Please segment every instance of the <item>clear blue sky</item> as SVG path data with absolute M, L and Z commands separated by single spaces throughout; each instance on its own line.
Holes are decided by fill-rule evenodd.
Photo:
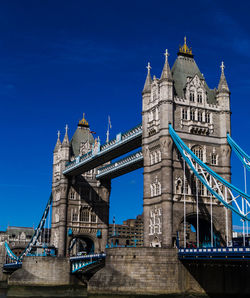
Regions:
M 7 225 L 30 226 L 38 223 L 51 191 L 52 165 L 52 153 L 56 141 L 58 128 L 64 133 L 64 127 L 68 123 L 71 137 L 84 111 L 91 126 L 104 143 L 107 124 L 107 116 L 111 116 L 112 127 L 111 136 L 128 129 L 141 122 L 141 93 L 145 79 L 147 61 L 151 62 L 153 74 L 159 77 L 164 63 L 164 52 L 167 47 L 171 55 L 169 60 L 172 67 L 179 45 L 183 43 L 183 36 L 187 36 L 188 45 L 192 46 L 196 61 L 210 88 L 217 87 L 220 74 L 220 66 L 222 59 L 226 66 L 225 72 L 231 92 L 232 122 L 232 135 L 249 154 L 250 152 L 249 125 L 250 91 L 250 30 L 248 1 L 244 1 L 241 6 L 232 1 L 100 1 L 13 0 L 0 2 L 0 94 L 1 98 L 0 121 L 1 132 L 0 161 L 0 230 L 6 229 Z M 113 180 L 112 187 L 110 218 L 115 215 L 118 222 L 133 217 L 142 212 L 142 170 Z M 243 169 L 238 161 L 233 160 L 233 182 L 243 188 Z

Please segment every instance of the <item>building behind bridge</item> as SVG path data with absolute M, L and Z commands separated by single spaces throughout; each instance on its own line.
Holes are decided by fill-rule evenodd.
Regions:
M 124 221 L 123 220 L 123 224 L 114 224 L 114 223 L 109 225 L 109 246 L 136 246 L 140 247 L 143 246 L 143 217 L 142 215 L 138 215 L 135 219 L 128 219 Z

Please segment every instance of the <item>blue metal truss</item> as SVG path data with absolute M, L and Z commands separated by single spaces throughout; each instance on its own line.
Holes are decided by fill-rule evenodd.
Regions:
M 89 255 L 72 257 L 70 258 L 71 266 L 71 273 L 74 274 L 82 271 L 92 267 L 92 265 L 101 263 L 101 262 L 105 260 L 106 256 L 105 252 L 101 254 L 93 254 Z
M 21 262 L 24 256 L 28 255 L 32 249 L 36 244 L 43 228 L 44 228 L 45 223 L 50 209 L 52 204 L 53 198 L 52 193 L 48 201 L 42 217 L 37 228 L 36 229 L 30 241 L 24 250 L 18 258 L 11 250 L 7 242 L 5 242 L 5 246 L 7 254 L 11 259 L 17 262 Z
M 233 185 L 220 176 L 211 169 L 196 156 L 186 145 L 181 139 L 178 135 L 173 128 L 171 124 L 169 124 L 169 131 L 172 138 L 176 146 L 184 159 L 191 169 L 195 175 L 203 185 L 207 188 L 214 198 L 218 199 L 225 207 L 231 210 L 240 216 L 244 220 L 250 220 L 249 212 L 244 211 L 244 208 L 239 201 L 241 198 L 247 206 L 250 207 L 250 196 Z
M 250 171 L 250 156 L 245 153 L 237 143 L 233 140 L 229 134 L 227 134 L 227 140 L 229 144 L 238 157 L 246 168 Z

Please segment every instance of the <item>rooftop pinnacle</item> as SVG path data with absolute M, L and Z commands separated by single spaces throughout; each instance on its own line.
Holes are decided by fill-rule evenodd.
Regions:
M 63 146 L 69 146 L 68 130 L 68 125 L 66 124 L 65 130 L 65 134 L 64 139 L 62 145 Z
M 221 74 L 219 83 L 218 87 L 218 91 L 221 92 L 229 92 L 229 88 L 226 80 L 224 72 L 225 66 L 223 60 L 220 67 L 221 69 Z
M 172 80 L 172 76 L 168 61 L 168 58 L 169 54 L 167 48 L 164 54 L 165 56 L 165 62 L 162 72 L 160 80 L 161 78 L 161 80 L 165 79 Z
M 57 140 L 54 150 L 54 152 L 58 150 L 61 146 L 60 136 L 60 132 L 59 130 L 57 134 L 58 136 Z
M 147 70 L 148 70 L 146 79 L 143 90 L 143 93 L 148 92 L 152 91 L 151 90 L 151 85 L 152 81 L 150 71 L 151 67 L 149 62 L 148 61 Z

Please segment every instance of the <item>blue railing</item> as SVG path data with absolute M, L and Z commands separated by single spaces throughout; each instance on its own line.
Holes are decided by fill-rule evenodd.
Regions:
M 137 151 L 137 152 L 123 158 L 111 164 L 105 166 L 101 168 L 99 168 L 96 177 L 97 179 L 108 173 L 115 171 L 124 167 L 132 164 L 138 161 L 144 160 L 143 159 L 142 151 Z
M 71 273 L 73 274 L 80 271 L 84 269 L 85 271 L 89 267 L 95 264 L 97 264 L 105 260 L 106 256 L 105 252 L 100 254 L 95 254 L 80 256 L 71 257 L 70 259 L 71 265 Z
M 230 247 L 214 248 L 210 247 L 212 248 L 179 248 L 178 251 L 178 255 L 179 259 L 184 260 L 189 260 L 200 259 L 204 260 L 213 259 L 250 259 L 250 247 Z

